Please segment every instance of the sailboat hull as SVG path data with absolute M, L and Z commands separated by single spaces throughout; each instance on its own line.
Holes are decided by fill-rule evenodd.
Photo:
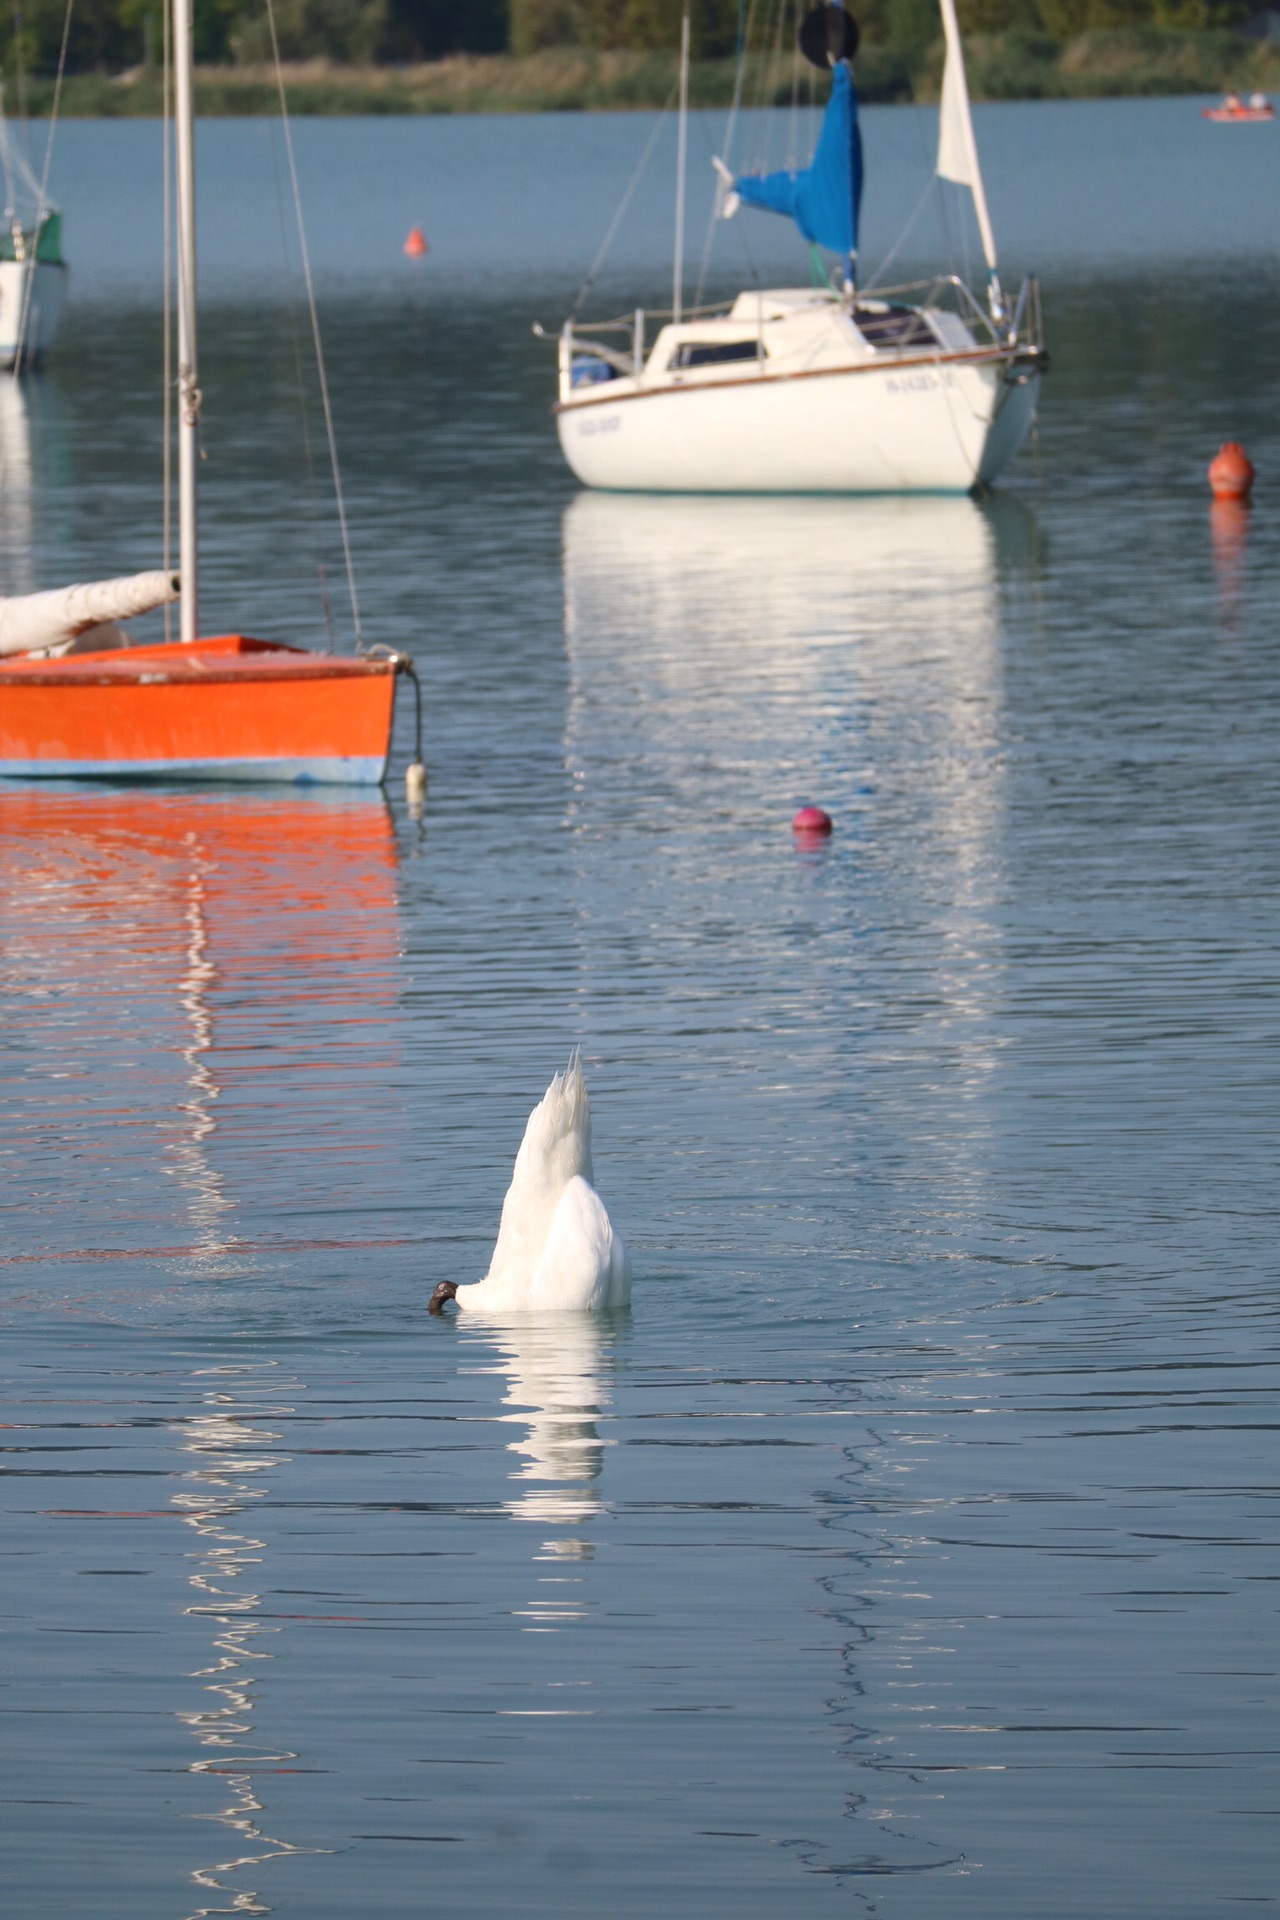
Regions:
M 1011 353 L 994 352 L 782 375 L 760 374 L 655 389 L 622 379 L 559 407 L 557 419 L 563 451 L 576 476 L 588 486 L 614 490 L 688 492 L 961 493 L 992 482 L 1023 445 L 1034 418 L 1040 376 L 1038 364 Z
M 43 659 L 24 658 L 0 662 L 0 778 L 110 778 L 378 785 L 385 776 L 390 746 L 397 667 L 393 660 L 327 656 L 226 635 L 217 639 Z

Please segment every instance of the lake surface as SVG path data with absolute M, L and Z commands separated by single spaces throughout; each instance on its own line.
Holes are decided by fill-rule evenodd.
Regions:
M 11 787 L 0 793 L 0 1018 L 3 1022 L 4 1911 L 21 1920 L 182 1920 L 231 1911 L 291 1917 L 880 1914 L 888 1920 L 1194 1920 L 1277 1903 L 1276 1148 L 1280 814 L 1278 130 L 1211 128 L 1183 101 L 994 109 L 981 115 L 995 217 L 1017 263 L 1043 271 L 1053 362 L 1038 441 L 991 500 L 669 500 L 581 495 L 563 469 L 548 415 L 552 362 L 528 329 L 565 313 L 651 124 L 641 118 L 315 124 L 299 128 L 367 635 L 414 651 L 427 689 L 428 807 L 412 817 L 396 772 L 386 797 Z M 68 126 L 58 152 L 75 296 L 48 372 L 0 395 L 0 579 L 6 592 L 156 563 L 160 506 L 158 246 L 112 197 L 155 129 Z M 279 235 L 275 184 L 248 185 L 258 126 L 204 129 L 211 257 L 204 336 L 206 619 L 299 640 L 347 631 L 313 407 L 303 442 L 291 307 L 247 287 Z M 576 1044 L 594 1095 L 597 1181 L 636 1261 L 629 1315 L 477 1326 L 425 1316 L 435 1282 L 483 1273 L 525 1115 Z M 916 204 L 892 158 L 927 151 L 927 115 L 868 115 L 869 192 Z M 1223 437 L 1243 437 L 1262 473 L 1253 515 L 1211 511 L 1202 470 Z M 651 208 L 600 297 L 661 299 L 664 243 Z M 788 821 L 810 799 L 836 816 L 829 846 L 797 850 Z M 397 253 L 414 218 L 434 245 L 417 273 Z

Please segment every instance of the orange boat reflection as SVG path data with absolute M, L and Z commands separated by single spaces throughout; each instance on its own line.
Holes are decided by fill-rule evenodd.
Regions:
M 114 1169 L 94 1190 L 95 1241 L 100 1250 L 120 1235 L 137 1250 L 138 1207 L 158 1225 L 173 1187 L 158 1181 L 157 1152 L 185 1198 L 185 1245 L 150 1246 L 148 1252 L 208 1258 L 245 1245 L 232 1231 L 229 1180 L 239 1165 L 243 1179 L 280 1148 L 279 1111 L 303 1078 L 309 1120 L 347 1140 L 341 1163 L 357 1179 L 351 1117 L 379 1106 L 401 984 L 395 841 L 391 817 L 381 796 L 51 788 L 0 787 L 0 894 L 3 898 L 5 999 L 29 1058 L 12 1125 L 41 1135 L 53 1119 L 67 1144 Z M 220 1100 L 235 1090 L 236 1156 L 215 1167 L 210 1156 Z M 331 1157 L 312 1150 L 283 1183 L 292 1213 L 304 1168 L 326 1198 L 335 1178 Z

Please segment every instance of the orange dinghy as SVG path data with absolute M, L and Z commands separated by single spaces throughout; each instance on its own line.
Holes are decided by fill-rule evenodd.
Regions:
M 0 660 L 0 777 L 122 777 L 284 781 L 376 785 L 386 776 L 397 674 L 413 670 L 403 655 L 338 657 L 232 635 L 191 641 L 76 653 L 60 658 L 19 657 Z

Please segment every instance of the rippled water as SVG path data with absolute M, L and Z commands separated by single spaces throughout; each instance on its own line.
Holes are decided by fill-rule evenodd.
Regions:
M 990 501 L 613 500 L 574 492 L 548 424 L 549 369 L 527 326 L 564 310 L 578 264 L 466 304 L 440 279 L 333 294 L 325 312 L 370 636 L 413 647 L 428 687 L 429 806 L 416 820 L 399 799 L 69 789 L 0 792 L 0 1017 L 3 1021 L 6 1913 L 49 1920 L 186 1920 L 197 1915 L 813 1914 L 1190 1919 L 1277 1899 L 1275 1149 L 1277 994 L 1277 273 L 1264 256 L 1217 268 L 1084 275 L 1046 245 L 1054 365 L 1038 448 Z M 151 560 L 156 512 L 155 319 L 143 300 L 81 294 L 50 372 L 5 406 L 1 566 L 8 589 Z M 208 612 L 271 633 L 323 632 L 314 513 L 296 432 L 288 319 L 225 295 L 206 326 Z M 618 1321 L 429 1322 L 435 1281 L 482 1273 L 525 1113 L 575 1043 L 594 1091 L 598 1182 L 636 1257 L 634 1309 Z M 1202 466 L 1227 433 L 1245 436 L 1264 476 L 1253 517 L 1210 513 Z M 829 847 L 796 849 L 788 819 L 809 798 L 837 817 Z

